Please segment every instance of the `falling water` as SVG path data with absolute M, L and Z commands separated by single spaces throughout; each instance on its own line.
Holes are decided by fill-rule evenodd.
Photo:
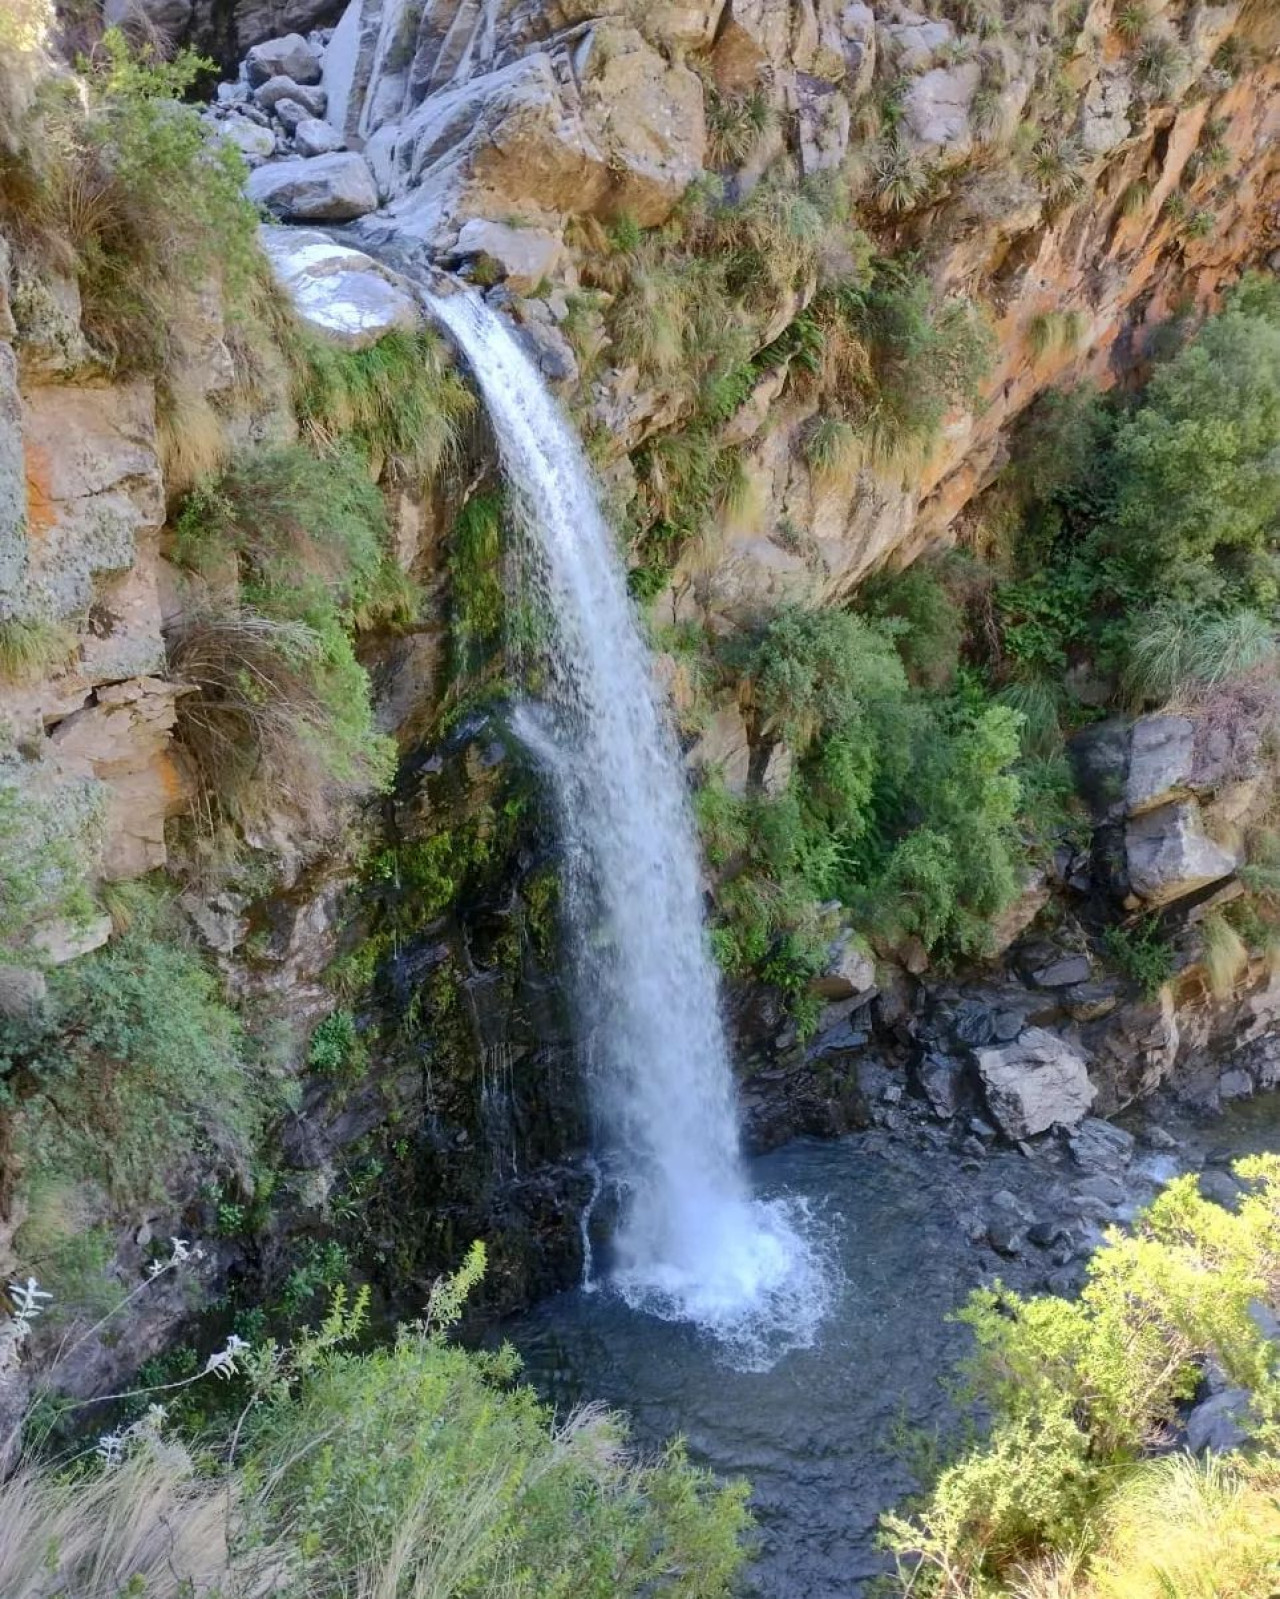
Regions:
M 516 729 L 550 777 L 566 856 L 564 900 L 577 1018 L 608 1176 L 617 1180 L 623 1198 L 611 1283 L 631 1304 L 670 1319 L 691 1320 L 716 1333 L 741 1363 L 768 1364 L 783 1349 L 810 1342 L 825 1305 L 823 1276 L 799 1215 L 786 1201 L 752 1201 L 742 1171 L 732 1077 L 702 913 L 699 861 L 682 768 L 663 718 L 648 656 L 629 601 L 613 534 L 600 512 L 582 448 L 507 325 L 476 296 L 460 293 L 436 299 L 432 310 L 456 338 L 483 394 L 505 471 L 514 518 L 527 539 L 532 575 L 550 619 L 548 688 L 541 703 L 519 708 Z

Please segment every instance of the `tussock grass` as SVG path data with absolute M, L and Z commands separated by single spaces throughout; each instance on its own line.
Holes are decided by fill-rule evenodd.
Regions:
M 1132 705 L 1166 702 L 1188 692 L 1211 688 L 1275 658 L 1277 647 L 1276 635 L 1269 621 L 1257 612 L 1243 609 L 1222 614 L 1208 613 L 1191 607 L 1171 605 L 1160 608 L 1134 625 L 1122 682 Z
M 76 649 L 74 634 L 69 628 L 47 620 L 11 617 L 0 621 L 0 681 L 19 683 L 33 680 L 67 663 Z
M 1238 933 L 1221 913 L 1214 911 L 1206 917 L 1203 924 L 1203 949 L 1202 958 L 1208 986 L 1215 998 L 1222 1000 L 1229 998 L 1247 968 L 1249 959 L 1247 947 Z
M 775 124 L 774 111 L 762 89 L 757 87 L 743 94 L 725 95 L 710 86 L 706 96 L 706 112 L 709 164 L 718 168 L 740 166 L 746 163 L 759 148 Z
M 814 419 L 803 440 L 803 453 L 814 475 L 824 486 L 837 486 L 847 489 L 855 480 L 863 462 L 865 444 L 851 424 L 836 417 L 821 415 Z
M 159 454 L 166 491 L 171 500 L 184 494 L 225 466 L 231 455 L 231 444 L 223 419 L 204 394 L 197 389 L 183 384 L 160 384 L 157 390 L 157 430 Z

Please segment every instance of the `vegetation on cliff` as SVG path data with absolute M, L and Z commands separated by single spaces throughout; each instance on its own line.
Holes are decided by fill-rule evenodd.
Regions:
M 594 1408 L 557 1421 L 528 1388 L 513 1383 L 519 1365 L 511 1349 L 472 1355 L 445 1336 L 485 1266 L 479 1244 L 456 1277 L 437 1283 L 424 1319 L 366 1354 L 353 1348 L 366 1320 L 367 1294 L 338 1290 L 322 1323 L 281 1346 L 234 1339 L 192 1377 L 125 1396 L 123 1416 L 85 1454 L 71 1460 L 31 1456 L 0 1487 L 0 1588 L 8 1599 L 38 1599 L 52 1590 L 86 1596 L 144 1593 L 153 1599 L 245 1599 L 266 1594 L 324 1599 L 378 1593 L 389 1599 L 459 1599 L 465 1594 L 617 1598 L 662 1592 L 680 1599 L 721 1599 L 743 1561 L 747 1519 L 743 1485 L 721 1485 L 688 1463 L 679 1445 L 646 1462 L 629 1450 L 621 1418 Z M 222 1379 L 219 1404 L 205 1436 L 188 1440 L 160 1404 Z M 42 1313 L 27 1303 L 28 1323 Z
M 897 1557 L 901 1591 L 957 1599 L 1134 1599 L 1231 1593 L 1243 1599 L 1266 1599 L 1280 1579 L 1280 1464 L 1276 1452 L 1280 1403 L 1271 1311 L 1280 1263 L 1280 1158 L 1263 1155 L 1236 1165 L 1246 1189 L 1234 1213 L 1202 1198 L 1191 1176 L 1172 1182 L 1129 1234 L 1114 1231 L 1090 1262 L 1080 1299 L 1024 1298 L 999 1286 L 976 1293 L 960 1317 L 972 1327 L 977 1346 L 968 1371 L 969 1392 L 993 1417 L 989 1433 L 942 1469 L 914 1511 L 885 1518 L 884 1542 Z M 1204 1390 L 1233 1392 L 1236 1442 L 1220 1453 L 1194 1457 L 1175 1445 L 1187 1408 Z

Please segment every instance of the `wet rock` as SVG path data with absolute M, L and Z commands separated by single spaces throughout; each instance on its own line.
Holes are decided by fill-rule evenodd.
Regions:
M 1069 1246 L 1073 1244 L 1071 1232 L 1059 1219 L 1049 1219 L 1035 1222 L 1027 1230 L 1027 1240 L 1036 1247 L 1047 1250 L 1052 1249 L 1057 1246 Z
M 1084 1118 L 1097 1093 L 1089 1079 L 1085 1057 L 1065 1040 L 1041 1028 L 1026 1028 L 1016 1041 L 1007 1045 L 976 1050 L 975 1059 L 985 1088 L 989 1110 L 1007 1136 L 1021 1141 L 1055 1125 L 1074 1126 Z
M 965 1096 L 967 1081 L 967 1064 L 956 1057 L 930 1052 L 920 1060 L 915 1069 L 915 1077 L 918 1088 L 928 1101 L 935 1115 L 944 1120 L 951 1118 L 960 1110 Z
M 1145 812 L 1126 823 L 1125 844 L 1129 882 L 1134 894 L 1152 906 L 1169 903 L 1232 874 L 1239 863 L 1237 855 L 1212 841 L 1203 833 L 1199 808 L 1194 801 L 1179 801 Z
M 289 78 L 300 84 L 309 85 L 320 83 L 321 74 L 321 59 L 319 51 L 297 32 L 255 44 L 249 51 L 245 60 L 245 70 L 249 83 L 256 87 L 277 76 Z
M 1000 1215 L 993 1218 L 988 1224 L 986 1232 L 987 1239 L 991 1246 L 997 1253 L 1010 1258 L 1016 1257 L 1022 1253 L 1023 1231 L 1021 1226 L 1012 1216 Z
M 1228 1388 L 1214 1394 L 1195 1406 L 1187 1416 L 1185 1426 L 1188 1448 L 1194 1453 L 1225 1453 L 1238 1449 L 1248 1441 L 1249 1434 L 1247 1428 L 1250 1415 L 1250 1394 L 1244 1389 Z
M 1095 1199 L 1113 1209 L 1123 1203 L 1126 1196 L 1124 1186 L 1117 1178 L 1103 1174 L 1096 1174 L 1082 1179 L 1075 1184 L 1075 1191 L 1078 1196 Z
M 324 220 L 334 221 L 355 219 L 375 209 L 378 203 L 377 189 L 366 161 L 353 151 L 312 157 L 298 157 L 262 166 L 251 174 L 245 187 L 248 197 L 287 221 Z
M 1118 720 L 1108 720 L 1086 729 L 1071 740 L 1069 753 L 1079 789 L 1097 821 L 1116 820 L 1124 816 L 1126 809 L 1125 799 L 1129 764 L 1130 727 L 1128 723 Z
M 364 253 L 336 243 L 320 232 L 265 225 L 258 234 L 277 281 L 288 295 L 303 322 L 327 340 L 351 351 L 366 348 L 392 330 L 415 331 L 421 320 L 416 302 L 406 282 Z
M 1164 1128 L 1157 1125 L 1152 1125 L 1142 1129 L 1141 1140 L 1145 1146 L 1156 1151 L 1165 1152 L 1173 1151 L 1178 1148 L 1178 1141 Z

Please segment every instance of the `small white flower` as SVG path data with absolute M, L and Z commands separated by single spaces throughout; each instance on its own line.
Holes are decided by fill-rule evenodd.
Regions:
M 238 1370 L 238 1357 L 250 1348 L 247 1342 L 232 1333 L 223 1349 L 210 1354 L 207 1359 L 204 1374 L 213 1374 L 225 1379 L 230 1379 Z
M 187 1241 L 175 1237 L 170 1239 L 172 1249 L 171 1264 L 175 1265 L 184 1263 L 191 1257 L 191 1247 Z
M 148 1275 L 152 1280 L 166 1270 L 170 1262 L 164 1262 L 157 1258 L 151 1261 L 148 1268 Z
M 103 1464 L 109 1467 L 117 1466 L 123 1460 L 125 1440 L 124 1435 L 118 1431 L 100 1435 L 95 1451 Z

